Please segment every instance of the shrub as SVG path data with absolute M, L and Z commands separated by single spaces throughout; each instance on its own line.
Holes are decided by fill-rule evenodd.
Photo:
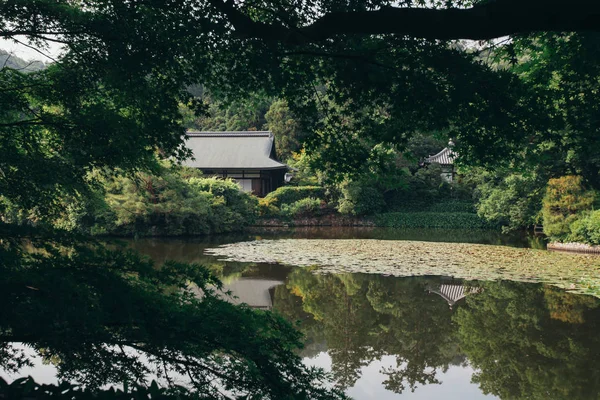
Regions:
M 95 234 L 110 233 L 108 234 L 141 236 L 156 235 L 167 235 L 206 234 L 211 232 L 212 204 L 213 196 L 209 193 L 195 190 L 175 173 L 171 171 L 164 171 L 161 176 L 138 174 L 137 181 L 128 177 L 117 177 L 105 184 L 106 195 L 105 196 L 106 208 L 97 210 L 95 223 L 91 230 Z
M 291 204 L 283 204 L 281 207 L 281 215 L 289 217 L 316 216 L 322 214 L 321 200 L 314 198 L 306 198 L 297 201 Z
M 383 195 L 378 189 L 361 182 L 346 182 L 342 187 L 342 196 L 339 202 L 338 211 L 343 214 L 364 215 L 374 214 L 383 210 L 385 206 L 385 203 Z
M 580 217 L 580 213 L 591 210 L 594 202 L 594 192 L 584 190 L 582 179 L 580 176 L 566 176 L 549 180 L 544 199 L 542 209 L 544 232 L 547 236 L 557 240 L 565 240 L 571 231 L 570 225 Z
M 600 245 L 600 210 L 597 210 L 573 222 L 570 227 L 571 234 L 569 235 L 568 240 L 571 241 L 585 243 L 591 245 Z
M 477 214 L 460 212 L 421 212 L 403 213 L 395 212 L 376 215 L 375 222 L 377 226 L 400 228 L 433 228 L 456 229 L 487 229 L 494 228 L 495 226 L 477 216 Z
M 535 225 L 540 223 L 540 213 L 547 180 L 536 173 L 522 174 L 503 171 L 479 171 L 475 169 L 474 173 L 478 174 L 479 183 L 475 193 L 478 199 L 477 212 L 483 218 L 491 222 L 497 223 L 502 226 L 504 231 L 508 231 L 520 229 Z
M 258 212 L 261 217 L 275 217 L 279 215 L 280 211 L 278 207 L 274 205 L 276 199 L 272 198 L 259 198 L 258 203 Z
M 240 190 L 239 186 L 234 181 L 211 178 L 202 178 L 176 167 L 163 167 L 157 175 L 138 174 L 134 177 L 114 177 L 104 182 L 103 207 L 95 206 L 92 221 L 88 223 L 91 234 L 111 234 L 125 236 L 150 236 L 163 235 L 168 236 L 205 234 L 238 231 L 253 223 L 258 213 L 258 206 L 256 198 Z
M 229 232 L 242 230 L 249 225 L 254 223 L 258 215 L 258 202 L 257 198 L 241 190 L 239 186 L 230 179 L 206 178 L 190 178 L 189 185 L 196 190 L 209 193 L 213 195 L 211 206 L 212 213 L 210 223 L 212 233 L 218 233 Z
M 317 186 L 283 186 L 266 195 L 264 199 L 269 202 L 270 205 L 279 206 L 283 204 L 290 204 L 309 197 L 320 199 L 325 199 L 325 188 Z

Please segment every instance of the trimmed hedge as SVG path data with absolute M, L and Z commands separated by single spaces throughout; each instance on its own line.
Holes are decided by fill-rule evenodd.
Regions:
M 472 202 L 460 201 L 449 201 L 447 202 L 442 202 L 433 204 L 427 208 L 428 213 L 429 212 L 454 213 L 471 213 L 475 214 L 476 210 L 475 206 Z
M 476 213 L 476 209 L 474 203 L 469 201 L 449 200 L 451 201 L 445 201 L 432 203 L 422 202 L 404 202 L 391 207 L 391 212 L 453 212 Z
M 323 199 L 325 196 L 325 188 L 317 186 L 283 186 L 265 196 L 264 199 L 267 204 L 275 206 L 280 206 L 283 204 L 291 204 L 307 198 L 312 198 Z
M 374 221 L 377 226 L 397 228 L 433 228 L 456 229 L 490 229 L 498 227 L 482 219 L 476 214 L 472 213 L 460 212 L 395 212 L 391 213 L 379 214 L 374 217 Z

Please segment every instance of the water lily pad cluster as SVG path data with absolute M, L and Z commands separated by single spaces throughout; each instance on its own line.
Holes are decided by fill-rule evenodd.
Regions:
M 285 239 L 281 240 L 262 240 L 229 244 L 206 250 L 207 253 L 228 261 L 270 263 L 276 263 L 294 266 L 316 266 L 317 273 L 368 273 L 401 276 L 439 275 L 471 280 L 508 280 L 528 282 L 543 282 L 573 291 L 590 294 L 600 297 L 600 256 L 560 253 L 550 251 L 475 244 L 356 239 L 340 240 L 316 239 Z

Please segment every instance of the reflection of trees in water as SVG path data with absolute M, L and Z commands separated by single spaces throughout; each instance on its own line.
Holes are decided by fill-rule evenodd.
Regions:
M 387 353 L 396 355 L 397 367 L 383 371 L 388 377 L 385 384 L 388 389 L 397 392 L 402 392 L 407 386 L 414 391 L 418 383 L 422 385 L 440 382 L 436 378 L 438 371 L 445 372 L 450 364 L 461 359 L 455 334 L 455 328 L 451 318 L 452 312 L 444 301 L 434 294 L 430 294 L 425 290 L 428 285 L 427 280 L 418 278 L 405 280 L 389 279 L 372 282 L 368 297 L 375 311 L 389 316 L 389 321 L 384 327 L 378 337 L 381 348 Z
M 485 393 L 491 393 L 505 399 L 518 398 L 541 399 L 597 399 L 600 392 L 600 366 L 597 362 L 600 357 L 600 315 L 599 300 L 589 296 L 573 295 L 551 287 L 511 282 L 485 283 L 483 293 L 467 298 L 467 306 L 458 310 L 454 319 L 458 325 L 462 348 L 468 356 L 471 364 L 479 370 L 473 378 Z
M 397 367 L 384 371 L 388 377 L 385 383 L 389 390 L 401 392 L 407 387 L 413 390 L 418 384 L 437 383 L 435 376 L 438 370 L 445 371 L 450 364 L 460 359 L 451 318 L 452 312 L 444 302 L 435 295 L 429 295 L 426 291 L 427 280 L 421 278 L 409 279 L 398 279 L 369 275 L 314 275 L 305 270 L 295 270 L 289 277 L 287 288 L 279 287 L 276 291 L 275 307 L 286 316 L 304 321 L 300 328 L 307 334 L 309 342 L 326 341 L 328 352 L 331 357 L 334 376 L 342 388 L 352 386 L 360 376 L 360 369 L 386 354 L 396 355 Z M 291 301 L 292 296 L 299 300 Z
M 473 379 L 483 391 L 503 398 L 576 399 L 595 398 L 600 391 L 600 367 L 595 363 L 600 357 L 600 311 L 598 299 L 568 293 L 552 287 L 514 282 L 487 282 L 464 288 L 466 292 L 476 291 L 454 305 L 454 310 L 450 309 L 445 299 L 427 290 L 435 287 L 439 291 L 447 281 L 437 278 L 397 278 L 358 274 L 316 275 L 305 269 L 297 269 L 290 274 L 286 286 L 277 287 L 275 294 L 275 308 L 287 317 L 301 322 L 301 330 L 306 334 L 308 345 L 304 356 L 314 356 L 325 347 L 332 359 L 332 369 L 337 382 L 344 388 L 354 385 L 362 367 L 385 355 L 395 355 L 396 366 L 382 371 L 387 377 L 385 384 L 388 390 L 399 392 L 427 384 L 438 383 L 437 375 L 447 370 L 450 365 L 471 365 L 478 370 Z

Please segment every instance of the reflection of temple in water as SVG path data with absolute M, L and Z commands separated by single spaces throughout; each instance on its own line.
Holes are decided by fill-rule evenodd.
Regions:
M 437 286 L 428 286 L 427 290 L 429 294 L 430 293 L 434 293 L 438 295 L 444 299 L 448 304 L 451 309 L 458 302 L 466 297 L 467 295 L 481 292 L 482 289 L 478 287 L 468 287 L 461 283 L 444 283 Z
M 273 308 L 274 288 L 284 283 L 283 281 L 268 279 L 246 278 L 242 277 L 230 283 L 223 285 L 223 292 L 231 291 L 231 296 L 223 296 L 224 299 L 234 304 L 240 304 L 244 303 L 253 308 L 269 310 Z

